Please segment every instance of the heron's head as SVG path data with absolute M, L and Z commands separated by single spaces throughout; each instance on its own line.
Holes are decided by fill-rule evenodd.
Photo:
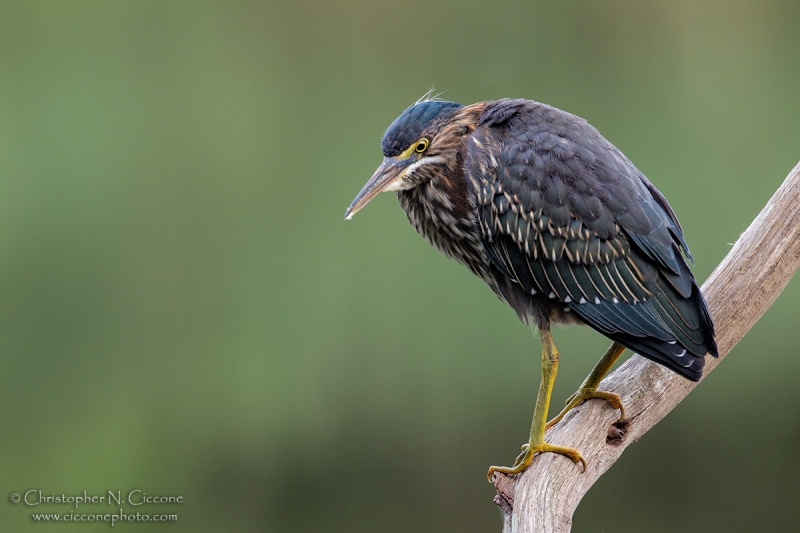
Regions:
M 349 219 L 381 192 L 406 190 L 414 188 L 448 168 L 454 168 L 459 148 L 459 137 L 463 135 L 462 128 L 448 127 L 455 116 L 463 106 L 456 103 L 437 100 L 429 100 L 416 103 L 404 111 L 388 128 L 381 142 L 384 158 L 382 163 L 355 198 L 345 214 L 345 219 Z

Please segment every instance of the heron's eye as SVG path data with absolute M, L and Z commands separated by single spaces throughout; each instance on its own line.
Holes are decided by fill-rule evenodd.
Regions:
M 414 150 L 418 153 L 422 153 L 425 152 L 429 145 L 429 140 L 426 138 L 421 138 L 417 143 Z

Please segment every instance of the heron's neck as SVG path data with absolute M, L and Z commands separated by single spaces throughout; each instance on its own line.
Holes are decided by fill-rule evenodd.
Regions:
M 467 219 L 474 213 L 463 167 L 466 143 L 468 139 L 476 129 L 487 102 L 480 102 L 460 109 L 448 122 L 437 136 L 440 139 L 447 139 L 445 143 L 439 142 L 436 149 L 440 151 L 442 163 L 437 164 L 431 175 L 430 179 L 423 183 L 415 189 L 418 201 L 439 204 L 451 215 L 457 219 Z

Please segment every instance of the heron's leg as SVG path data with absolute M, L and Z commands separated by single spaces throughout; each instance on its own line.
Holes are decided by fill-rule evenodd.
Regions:
M 490 467 L 487 476 L 491 483 L 494 472 L 499 472 L 511 475 L 524 471 L 531 463 L 535 453 L 548 452 L 559 453 L 567 456 L 576 463 L 581 462 L 585 471 L 586 463 L 577 449 L 549 444 L 544 441 L 545 426 L 553 385 L 556 377 L 558 365 L 558 351 L 552 339 L 549 327 L 540 327 L 542 346 L 542 378 L 535 407 L 529 442 L 522 446 L 522 452 L 517 458 L 512 467 Z
M 620 410 L 620 420 L 625 419 L 625 412 L 620 398 L 618 394 L 605 391 L 599 391 L 597 388 L 602 380 L 625 349 L 623 346 L 615 342 L 610 347 L 605 354 L 582 384 L 577 392 L 567 399 L 565 408 L 555 417 L 546 424 L 546 429 L 548 429 L 560 421 L 567 412 L 581 404 L 583 401 L 594 398 L 603 399 L 609 402 L 613 408 Z

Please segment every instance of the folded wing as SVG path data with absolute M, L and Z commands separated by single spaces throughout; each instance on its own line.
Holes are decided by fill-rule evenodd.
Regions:
M 683 255 L 690 257 L 679 223 L 666 200 L 623 154 L 582 119 L 548 106 L 524 100 L 501 100 L 488 107 L 465 149 L 465 169 L 477 206 L 484 247 L 494 266 L 532 299 L 544 298 L 560 304 L 592 328 L 636 352 L 696 381 L 701 377 L 705 353 L 717 354 L 712 321 L 704 299 Z M 510 304 L 522 305 L 518 297 Z

